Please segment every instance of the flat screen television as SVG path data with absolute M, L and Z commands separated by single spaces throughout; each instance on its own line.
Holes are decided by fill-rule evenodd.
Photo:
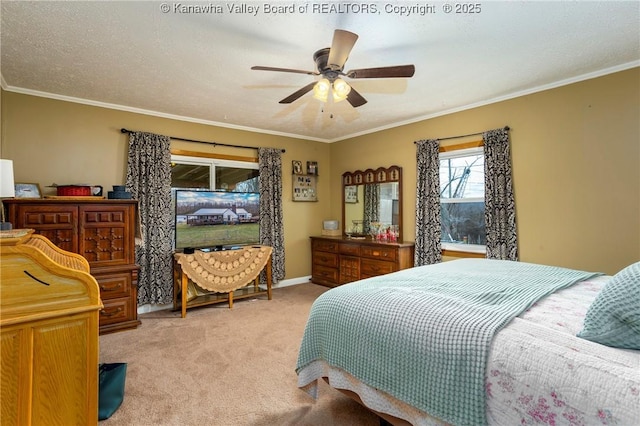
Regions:
M 175 250 L 182 250 L 186 247 L 219 249 L 246 245 L 259 244 L 259 193 L 211 191 L 177 190 L 175 201 Z

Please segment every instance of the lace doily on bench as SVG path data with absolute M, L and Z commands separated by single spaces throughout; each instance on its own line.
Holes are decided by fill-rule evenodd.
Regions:
M 256 279 L 269 261 L 272 250 L 270 246 L 252 246 L 234 250 L 228 250 L 212 252 L 206 252 L 197 251 L 192 254 L 176 254 L 177 261 L 188 278 L 201 288 L 211 291 L 223 293 L 233 291 L 247 285 Z

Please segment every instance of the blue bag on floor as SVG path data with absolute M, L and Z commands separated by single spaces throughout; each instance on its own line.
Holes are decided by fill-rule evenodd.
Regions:
M 115 411 L 119 408 L 123 401 L 124 397 L 127 363 L 104 363 L 99 365 L 99 384 L 98 407 L 98 420 L 105 420 L 112 416 Z

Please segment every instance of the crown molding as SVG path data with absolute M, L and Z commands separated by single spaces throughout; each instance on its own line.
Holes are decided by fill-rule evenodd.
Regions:
M 175 120 L 264 134 L 327 143 L 332 143 L 411 124 L 500 102 L 552 89 L 630 69 L 640 67 L 640 60 L 639 60 L 581 75 L 551 83 L 493 98 L 486 100 L 449 109 L 403 121 L 342 136 L 332 139 L 321 138 L 243 126 L 165 113 L 156 111 L 68 96 L 11 86 L 6 83 L 4 77 L 0 72 L 0 84 L 3 90 L 18 93 L 82 104 Z

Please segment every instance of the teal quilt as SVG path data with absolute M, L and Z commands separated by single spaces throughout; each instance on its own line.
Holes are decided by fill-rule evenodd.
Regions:
M 363 382 L 453 425 L 486 425 L 485 404 L 485 372 L 490 346 L 494 335 L 510 321 L 537 301 L 555 291 L 600 274 L 521 262 L 481 259 L 463 259 L 413 268 L 340 286 L 324 293 L 313 304 L 300 348 L 296 372 L 316 360 L 323 360 L 333 366 L 344 370 Z

